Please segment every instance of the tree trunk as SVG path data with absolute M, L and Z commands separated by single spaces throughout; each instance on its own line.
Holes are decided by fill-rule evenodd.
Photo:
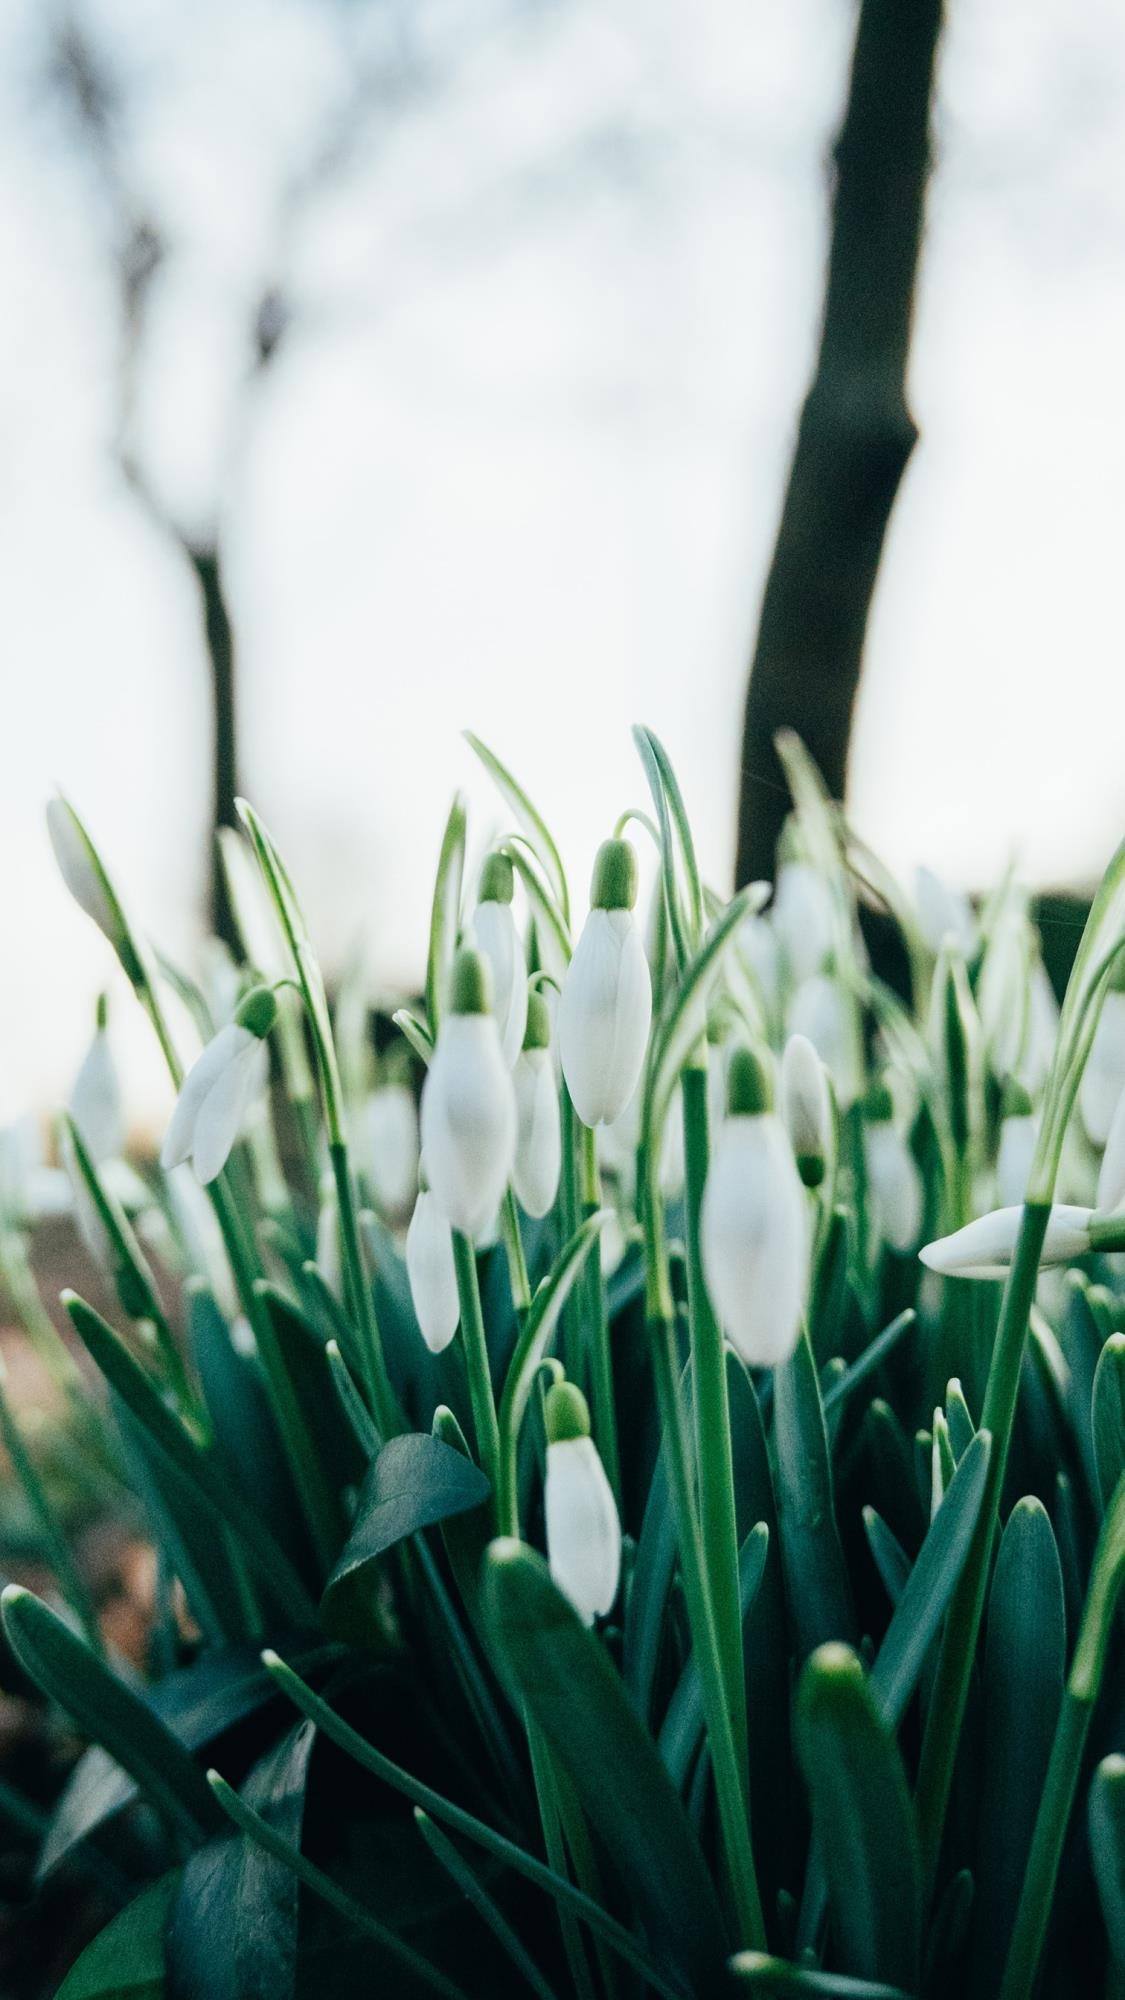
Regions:
M 213 730 L 210 910 L 213 933 L 235 948 L 237 940 L 217 841 L 214 837 L 220 827 L 238 825 L 234 802 L 238 792 L 234 638 L 217 546 L 208 544 L 187 549 L 200 592 L 203 623 L 211 677 Z
M 787 789 L 774 746 L 775 733 L 787 724 L 800 734 L 835 797 L 844 796 L 849 739 L 865 631 L 887 523 L 917 432 L 906 401 L 905 379 L 930 150 L 930 104 L 942 0 L 861 0 L 846 114 L 834 149 L 835 177 L 831 236 L 820 348 L 814 376 L 802 411 L 783 510 L 764 594 L 746 704 L 740 784 L 736 882 L 772 876 L 777 839 L 788 807 Z

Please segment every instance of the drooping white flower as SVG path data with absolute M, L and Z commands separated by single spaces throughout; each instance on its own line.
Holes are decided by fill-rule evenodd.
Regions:
M 1032 1112 L 1030 1097 L 1019 1083 L 1011 1082 L 1006 1088 L 1002 1110 L 997 1151 L 996 1184 L 1001 1206 L 1022 1205 L 1027 1187 L 1039 1131 L 1039 1122 Z
M 1096 1203 L 1099 1213 L 1111 1214 L 1125 1203 L 1125 1090 L 1119 1098 L 1107 1138 L 1099 1172 Z
M 527 1012 L 527 965 L 523 946 L 516 928 L 512 906 L 515 874 L 509 857 L 498 852 L 490 855 L 483 870 L 478 904 L 471 923 L 476 944 L 489 963 L 493 986 L 493 1009 L 504 1057 L 510 1068 L 514 1067 L 522 1048 Z
M 747 1049 L 734 1051 L 728 1069 L 728 1113 L 718 1133 L 704 1191 L 701 1218 L 701 1247 L 705 1280 L 713 1308 L 734 1348 L 750 1366 L 774 1366 L 788 1359 L 798 1341 L 808 1282 L 810 1247 L 806 1198 L 783 1122 L 770 1108 L 768 1082 L 761 1064 Z
M 783 1053 L 780 1071 L 779 1100 L 781 1115 L 787 1129 L 801 1178 L 807 1187 L 817 1187 L 823 1179 L 826 1160 L 832 1145 L 832 1118 L 829 1088 L 824 1065 L 811 1041 L 805 1035 L 795 1034 L 789 1037 Z
M 558 1091 L 550 1051 L 550 1022 L 545 1000 L 537 991 L 529 996 L 524 1044 L 513 1073 L 517 1115 L 517 1141 L 512 1179 L 515 1195 L 528 1216 L 544 1217 L 555 1200 L 561 1168 L 561 1133 Z
M 1111 986 L 1104 999 L 1080 1085 L 1079 1100 L 1082 1118 L 1088 1137 L 1095 1146 L 1105 1146 L 1115 1111 L 1125 1085 L 1125 992 Z
M 277 1001 L 270 987 L 256 987 L 241 1003 L 234 1021 L 223 1027 L 205 1047 L 185 1077 L 161 1151 L 161 1164 L 167 1172 L 190 1158 L 198 1181 L 205 1186 L 222 1171 L 254 1100 L 264 1090 L 269 1072 L 266 1039 L 276 1018 Z
M 977 926 L 968 898 L 924 866 L 917 869 L 915 880 L 915 903 L 918 926 L 924 941 L 935 956 L 939 953 L 947 936 L 953 936 L 959 950 L 966 959 L 973 957 L 977 942 Z
M 1060 1010 L 1049 975 L 1041 958 L 1037 958 L 1030 975 L 1028 1028 L 1019 1074 L 1028 1091 L 1034 1095 L 1038 1094 L 1045 1083 L 1057 1040 Z
M 1023 901 L 1011 895 L 1001 908 L 988 941 L 976 987 L 976 997 L 984 1041 L 993 1073 L 1002 1078 L 1017 1074 L 1029 1039 L 1033 940 Z
M 68 890 L 81 909 L 91 918 L 116 950 L 120 945 L 122 933 L 121 917 L 87 835 L 70 803 L 59 793 L 47 803 L 46 816 L 49 837 L 59 869 Z
M 118 1157 L 124 1152 L 125 1124 L 122 1094 L 106 1023 L 104 995 L 98 1006 L 97 1027 L 73 1083 L 68 1109 L 88 1153 L 96 1165 Z
M 787 1012 L 786 1025 L 789 1036 L 799 1034 L 811 1042 L 832 1078 L 841 1111 L 846 1110 L 858 1097 L 862 1088 L 862 1056 L 854 1007 L 849 996 L 837 978 L 827 973 L 818 973 L 803 980 L 792 995 Z
M 920 1171 L 904 1135 L 895 1125 L 890 1093 L 879 1085 L 868 1094 L 864 1132 L 864 1159 L 872 1203 L 881 1236 L 891 1248 L 902 1254 L 915 1247 L 921 1230 L 924 1193 Z
M 924 1247 L 919 1254 L 924 1264 L 941 1274 L 980 1279 L 1004 1278 L 1011 1264 L 1023 1212 L 1022 1206 L 1011 1206 L 992 1211 L 951 1234 Z M 1091 1209 L 1057 1203 L 1050 1212 L 1040 1265 L 1069 1264 L 1090 1250 Z
M 365 1109 L 368 1169 L 377 1204 L 384 1213 L 392 1217 L 403 1216 L 410 1205 L 417 1183 L 420 1150 L 418 1112 L 413 1091 L 406 1082 L 390 1081 L 377 1087 L 368 1098 Z
M 496 1022 L 490 1010 L 491 978 L 487 962 L 479 952 L 462 950 L 454 961 L 448 1012 L 443 1017 L 421 1098 L 421 1140 L 431 1188 L 452 1227 L 474 1237 L 487 1225 L 500 1205 L 513 1168 L 516 1136 L 516 1107 L 511 1075 L 502 1052 Z
M 795 860 L 784 863 L 779 871 L 770 915 L 774 931 L 782 947 L 792 981 L 797 985 L 821 972 L 833 955 L 836 942 L 836 912 L 831 888 L 819 870 L 806 861 Z
M 456 1334 L 460 1314 L 451 1227 L 433 1193 L 424 1182 L 418 1193 L 406 1238 L 405 1257 L 414 1311 L 426 1345 L 433 1354 L 442 1353 Z
M 621 1533 L 619 1517 L 610 1484 L 590 1432 L 589 1414 L 583 1394 L 570 1382 L 554 1383 L 546 1398 L 547 1454 L 545 1489 L 545 1512 L 548 1559 L 553 1579 L 587 1625 L 609 1612 L 616 1596 L 620 1579 Z
M 595 864 L 591 896 L 592 906 L 563 983 L 558 1013 L 558 1038 L 564 1077 L 578 1116 L 589 1127 L 613 1123 L 629 1103 L 641 1075 L 651 1020 L 652 999 L 649 966 L 632 912 L 636 897 L 636 865 L 632 847 L 623 839 L 604 842 Z

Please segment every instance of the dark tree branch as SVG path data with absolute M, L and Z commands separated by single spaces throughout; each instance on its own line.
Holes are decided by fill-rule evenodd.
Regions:
M 846 114 L 836 143 L 832 228 L 820 347 L 812 382 L 802 411 L 783 510 L 764 595 L 746 705 L 740 781 L 736 882 L 773 875 L 776 845 L 789 801 L 773 738 L 783 725 L 796 729 L 816 761 L 833 796 L 843 799 L 850 733 L 866 626 L 888 519 L 918 431 L 906 403 L 906 372 L 930 152 L 930 106 L 943 0 L 861 0 Z

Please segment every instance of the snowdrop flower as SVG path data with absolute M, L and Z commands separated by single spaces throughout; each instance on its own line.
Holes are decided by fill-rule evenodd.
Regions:
M 107 1030 L 107 1004 L 104 994 L 98 1001 L 95 1032 L 73 1084 L 68 1108 L 88 1154 L 96 1165 L 118 1157 L 124 1152 L 125 1124 L 121 1089 Z
M 1001 1078 L 1016 1074 L 1029 1037 L 1032 938 L 1024 907 L 1009 898 L 1001 910 L 987 946 L 975 992 L 984 1040 L 994 1074 Z
M 892 1100 L 888 1088 L 879 1084 L 870 1091 L 865 1108 L 864 1151 L 867 1177 L 882 1237 L 890 1247 L 901 1254 L 915 1247 L 922 1227 L 923 1187 L 920 1172 L 905 1137 L 894 1124 Z
M 837 979 L 826 972 L 804 979 L 790 999 L 786 1024 L 789 1035 L 799 1034 L 810 1041 L 833 1079 L 841 1110 L 847 1110 L 859 1095 L 862 1087 L 862 1062 L 854 1011 L 849 998 Z
M 392 1080 L 377 1087 L 368 1098 L 365 1113 L 368 1163 L 372 1186 L 378 1206 L 388 1215 L 399 1218 L 408 1210 L 417 1184 L 419 1161 L 419 1138 L 418 1115 L 414 1094 L 407 1082 Z
M 1097 1183 L 1097 1208 L 1100 1213 L 1112 1213 L 1125 1203 L 1125 1090 L 1119 1098 L 1106 1142 Z
M 960 891 L 953 888 L 926 867 L 918 867 L 915 878 L 915 904 L 918 926 L 924 941 L 935 956 L 939 953 L 947 936 L 952 935 L 960 952 L 967 959 L 972 957 L 977 945 L 977 927 L 968 898 Z
M 824 1066 L 811 1041 L 800 1033 L 788 1038 L 783 1054 L 780 1072 L 780 1110 L 788 1133 L 802 1181 L 809 1188 L 817 1187 L 824 1178 L 826 1158 L 832 1143 L 832 1119 L 829 1089 Z
M 587 1127 L 614 1123 L 629 1102 L 641 1077 L 651 1018 L 651 979 L 642 941 L 632 913 L 637 891 L 635 854 L 627 841 L 614 839 L 603 843 L 596 858 L 591 891 L 592 906 L 565 977 L 558 1012 L 558 1032 L 563 1074 L 578 1116 Z
M 460 1314 L 451 1227 L 423 1175 L 406 1238 L 405 1257 L 413 1307 L 424 1340 L 431 1353 L 439 1354 L 450 1344 L 457 1330 Z
M 489 855 L 482 873 L 479 901 L 471 923 L 476 945 L 488 961 L 493 980 L 493 1006 L 504 1057 L 510 1068 L 514 1067 L 522 1048 L 527 1012 L 527 969 L 523 946 L 516 928 L 512 907 L 514 888 L 514 869 L 509 857 L 499 852 Z
M 523 1046 L 513 1073 L 517 1118 L 516 1152 L 512 1178 L 515 1194 L 525 1212 L 536 1219 L 545 1215 L 552 1205 L 557 1191 L 561 1165 L 561 1135 L 559 1101 L 550 1048 L 550 1024 L 546 1001 L 538 991 L 529 995 Z
M 1125 992 L 1114 983 L 1106 993 L 1080 1084 L 1079 1101 L 1083 1124 L 1092 1143 L 1097 1146 L 1105 1146 L 1116 1108 L 1125 1085 Z M 1114 982 L 1123 975 L 1115 972 L 1111 977 Z
M 1020 1075 L 1030 1093 L 1038 1094 L 1045 1083 L 1057 1040 L 1060 1010 L 1049 976 L 1041 958 L 1037 958 L 1031 973 L 1029 993 L 1029 1016 L 1025 1046 L 1020 1065 Z
M 316 1238 L 316 1264 L 328 1288 L 339 1298 L 343 1297 L 338 1201 L 334 1176 L 330 1171 L 321 1179 Z
M 793 982 L 799 984 L 821 972 L 833 955 L 836 939 L 836 914 L 831 888 L 821 873 L 808 862 L 795 860 L 784 863 L 779 872 L 770 915 L 774 931 L 781 944 Z
M 1012 1080 L 1006 1087 L 1003 1100 L 997 1154 L 996 1183 L 1001 1206 L 1022 1206 L 1038 1136 L 1038 1119 L 1033 1115 L 1030 1096 L 1021 1084 Z
M 751 1366 L 775 1366 L 789 1358 L 798 1341 L 808 1280 L 810 1247 L 806 1198 L 783 1122 L 771 1109 L 768 1079 L 761 1062 L 746 1048 L 734 1050 L 728 1068 L 728 1114 L 718 1133 L 704 1192 L 701 1217 L 701 1246 L 705 1281 L 715 1311 L 737 1353 Z
M 957 1231 L 924 1247 L 919 1254 L 924 1264 L 943 1275 L 980 1279 L 1002 1279 L 1010 1268 L 1023 1212 L 1022 1205 L 1000 1208 L 978 1218 Z M 1069 1264 L 1090 1250 L 1090 1208 L 1056 1204 L 1050 1211 L 1040 1265 Z
M 161 1165 L 167 1172 L 190 1158 L 197 1180 L 205 1186 L 222 1171 L 252 1104 L 265 1087 L 268 1074 L 266 1039 L 277 1017 L 277 999 L 269 986 L 253 988 L 238 1008 L 234 1021 L 223 1027 L 205 1047 L 186 1076 L 161 1149 Z
M 123 925 L 120 911 L 88 836 L 69 802 L 59 793 L 48 802 L 46 810 L 47 829 L 57 864 L 66 886 L 75 901 L 99 928 L 115 950 L 120 950 L 123 938 Z
M 572 1383 L 555 1382 L 546 1398 L 547 1455 L 545 1489 L 546 1540 L 551 1577 L 587 1626 L 610 1611 L 618 1590 L 621 1555 L 621 1529 L 613 1493 L 590 1431 L 590 1419 L 585 1397 Z
M 496 1021 L 491 1012 L 491 980 L 487 960 L 477 951 L 461 950 L 454 961 L 448 1011 L 442 1020 L 435 1051 L 424 1083 L 421 1102 L 421 1141 L 432 1191 L 453 1228 L 473 1238 L 491 1221 L 504 1195 L 514 1162 L 516 1134 L 516 1105 L 511 1075 L 502 1052 Z

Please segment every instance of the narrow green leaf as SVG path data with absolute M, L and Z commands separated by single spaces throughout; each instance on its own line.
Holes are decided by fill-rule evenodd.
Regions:
M 335 1593 L 403 1539 L 450 1517 L 480 1506 L 488 1495 L 489 1484 L 479 1466 L 427 1433 L 409 1433 L 389 1439 L 372 1463 L 361 1487 L 352 1531 L 325 1587 L 326 1611 Z
M 917 1315 L 913 1308 L 906 1308 L 867 1346 L 841 1377 L 825 1390 L 823 1399 L 826 1416 L 850 1396 L 854 1389 L 885 1361 L 903 1338 L 917 1323 Z
M 985 1490 L 992 1441 L 988 1433 L 979 1431 L 963 1456 L 906 1580 L 871 1673 L 868 1691 L 882 1714 L 893 1724 L 901 1719 L 967 1557 Z
M 836 1523 L 827 1436 L 816 1370 L 807 1336 L 802 1336 L 790 1361 L 774 1370 L 774 1440 L 776 1449 L 778 1522 L 789 1609 L 795 1630 L 799 1661 L 828 1639 L 850 1640 L 856 1635 L 850 1590 Z
M 751 1989 L 767 2000 L 821 2000 L 913 2000 L 901 1988 L 865 1979 L 856 1979 L 816 1968 L 802 1967 L 764 1953 L 746 1952 L 736 1955 L 729 1963 L 729 1971 L 736 1982 Z
M 705 1721 L 702 1690 L 696 1658 L 691 1654 L 686 1661 L 668 1707 L 658 1740 L 660 1755 L 673 1782 L 681 1792 L 703 1737 Z M 765 1566 L 770 1533 L 765 1523 L 758 1523 L 741 1546 L 739 1562 L 740 1608 L 744 1621 L 749 1617 Z
M 869 1506 L 863 1508 L 862 1518 L 870 1552 L 892 1606 L 898 1606 L 909 1578 L 911 1567 L 910 1559 L 893 1533 L 874 1508 Z
M 844 1645 L 822 1646 L 807 1663 L 799 1685 L 795 1713 L 795 1746 L 811 1799 L 813 1822 L 827 1878 L 834 1934 L 843 1964 L 851 1976 L 916 1989 L 920 1956 L 922 1876 L 914 1814 L 898 1746 L 878 1710 L 859 1659 Z
M 948 1426 L 950 1443 L 954 1458 L 958 1463 L 974 1437 L 976 1429 L 959 1380 L 952 1378 L 946 1388 L 945 1413 Z
M 1102 1507 L 1106 1510 L 1125 1465 L 1125 1334 L 1116 1331 L 1104 1344 L 1095 1374 L 1092 1395 L 1092 1418 L 1094 1451 Z
M 1125 1973 L 1125 1756 L 1113 1754 L 1100 1761 L 1091 1784 L 1089 1802 L 1089 1824 L 1093 1865 L 1114 1962 L 1119 1973 Z
M 570 912 L 568 887 L 565 870 L 558 848 L 544 820 L 523 788 L 492 750 L 471 731 L 465 730 L 464 737 L 491 776 L 528 837 L 547 875 L 565 921 L 569 926 Z
M 427 1022 L 430 1035 L 436 1039 L 444 1006 L 446 985 L 458 938 L 467 824 L 463 798 L 457 793 L 452 803 L 442 839 L 432 904 L 425 991 Z
M 501 1443 L 502 1483 L 505 1489 L 501 1498 L 500 1519 L 511 1519 L 514 1502 L 518 1440 L 536 1373 L 550 1345 L 561 1313 L 579 1275 L 609 1217 L 609 1211 L 600 1210 L 586 1218 L 564 1246 L 547 1277 L 540 1283 L 527 1313 L 506 1376 L 498 1414 Z
M 420 1833 L 431 1853 L 447 1871 L 465 1898 L 473 1905 L 516 1967 L 526 1986 L 542 2000 L 555 2000 L 554 1992 L 503 1915 L 497 1904 L 484 1888 L 475 1871 L 463 1860 L 454 1843 L 420 1807 L 416 1807 L 414 1817 Z
M 174 1869 L 146 1888 L 103 1928 L 82 1953 L 56 1993 L 55 2000 L 163 2000 L 165 1986 L 164 1935 L 168 1914 L 178 1886 L 179 1871 Z
M 105 1666 L 99 1658 L 56 1614 L 21 1586 L 9 1585 L 0 1597 L 4 1632 L 17 1660 L 36 1685 L 71 1716 L 80 1730 L 114 1757 L 159 1810 L 194 1842 L 218 1822 L 203 1772 L 173 1734 L 146 1703 Z
M 1066 1643 L 1062 1574 L 1049 1518 L 1038 1499 L 1027 1497 L 1014 1506 L 1001 1536 L 988 1604 L 984 1680 L 983 1780 L 975 1870 L 976 1914 L 970 1992 L 981 2000 L 992 2000 L 1000 1985 L 1062 1699 Z
M 613 1854 L 655 1944 L 669 1964 L 691 1978 L 712 1978 L 722 1953 L 722 1925 L 712 1883 L 676 1793 L 600 1642 L 582 1626 L 571 1606 L 554 1585 L 540 1556 L 512 1539 L 493 1543 L 485 1563 L 485 1607 L 496 1650 L 515 1692 L 526 1705 L 570 1777 L 588 1817 Z

